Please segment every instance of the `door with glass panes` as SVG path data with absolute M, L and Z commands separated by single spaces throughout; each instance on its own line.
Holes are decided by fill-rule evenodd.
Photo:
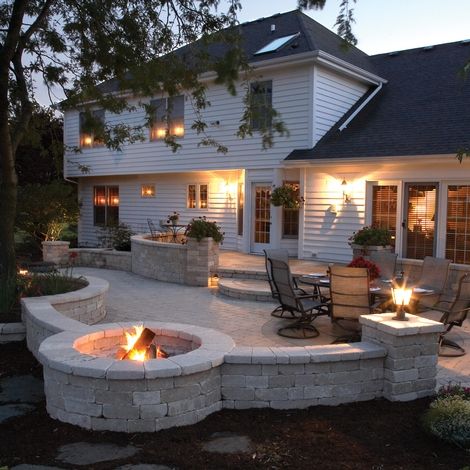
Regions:
M 253 183 L 252 188 L 252 218 L 251 241 L 251 252 L 256 253 L 260 253 L 264 249 L 269 248 L 271 239 L 271 190 L 272 188 L 270 183 Z

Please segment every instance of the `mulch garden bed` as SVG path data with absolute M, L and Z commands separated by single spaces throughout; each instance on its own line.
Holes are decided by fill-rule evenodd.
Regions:
M 196 425 L 148 434 L 129 434 L 88 431 L 50 419 L 42 402 L 37 410 L 21 417 L 12 418 L 0 425 L 0 466 L 11 466 L 23 463 L 57 466 L 63 468 L 76 468 L 55 460 L 59 446 L 76 442 L 130 444 L 141 449 L 138 454 L 124 461 L 109 461 L 85 467 L 89 469 L 112 469 L 124 464 L 153 463 L 181 469 L 213 469 L 232 468 L 255 469 L 387 469 L 447 469 L 462 469 L 470 465 L 470 454 L 437 440 L 423 432 L 420 423 L 421 416 L 428 406 L 428 399 L 404 403 L 392 403 L 382 400 L 331 407 L 318 407 L 295 411 L 251 410 L 239 411 L 225 410 L 212 415 Z M 37 362 L 26 349 L 24 343 L 0 345 L 0 377 L 29 374 L 40 375 L 41 369 Z M 217 432 L 228 432 L 249 437 L 254 447 L 253 452 L 234 454 L 217 454 L 203 451 L 202 446 Z

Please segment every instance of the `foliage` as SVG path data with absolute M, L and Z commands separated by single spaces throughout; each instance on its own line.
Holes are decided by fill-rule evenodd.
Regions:
M 370 226 L 366 226 L 361 229 L 353 234 L 349 239 L 349 244 L 355 244 L 365 246 L 386 246 L 391 244 L 391 235 L 388 229 Z
M 76 223 L 78 220 L 79 210 L 76 193 L 76 189 L 73 185 L 57 180 L 45 185 L 37 184 L 28 184 L 18 188 L 18 201 L 16 225 L 17 229 L 24 231 L 39 243 L 43 241 L 60 239 L 61 234 L 68 224 Z
M 430 404 L 430 408 L 425 414 L 423 418 L 423 425 L 426 430 L 439 438 L 458 446 L 470 450 L 470 389 L 456 385 L 450 385 L 440 389 L 436 399 Z
M 225 233 L 221 231 L 220 225 L 219 227 L 216 222 L 211 222 L 206 220 L 206 217 L 201 217 L 192 219 L 186 230 L 185 235 L 189 237 L 195 238 L 200 241 L 204 238 L 211 237 L 215 242 L 220 243 L 223 241 Z
M 369 272 L 370 281 L 376 279 L 380 277 L 380 268 L 374 263 L 370 261 L 365 259 L 364 257 L 360 256 L 351 261 L 348 265 L 348 267 L 356 267 L 367 268 Z
M 89 283 L 82 277 L 74 277 L 71 270 L 67 270 L 63 273 L 59 272 L 58 271 L 40 274 L 30 274 L 22 276 L 18 276 L 18 291 L 20 297 L 34 297 L 48 295 L 54 295 L 74 291 L 84 287 Z
M 131 236 L 135 234 L 135 233 L 130 226 L 124 223 L 119 223 L 121 224 L 115 225 L 105 226 L 100 229 L 102 233 L 99 235 L 99 239 L 102 246 L 106 248 L 113 248 L 119 251 L 131 251 Z
M 299 186 L 297 185 L 287 183 L 280 186 L 274 188 L 271 194 L 271 204 L 275 206 L 281 206 L 285 208 L 292 209 L 296 209 L 301 208 L 304 202 L 304 198 L 299 195 Z
M 174 223 L 176 224 L 178 222 L 180 215 L 178 212 L 174 211 L 173 213 L 168 215 L 167 218 L 167 223 Z

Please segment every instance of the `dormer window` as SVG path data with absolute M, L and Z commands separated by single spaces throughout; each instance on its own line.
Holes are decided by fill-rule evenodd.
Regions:
M 250 126 L 252 130 L 259 131 L 270 128 L 272 124 L 272 118 L 273 114 L 272 105 L 272 80 L 267 81 L 250 83 L 250 96 L 251 118 Z
M 151 106 L 154 112 L 150 132 L 150 140 L 152 141 L 165 139 L 167 137 L 171 137 L 180 138 L 184 136 L 184 95 L 153 100 L 151 102 Z
M 277 52 L 288 44 L 300 35 L 299 31 L 298 33 L 291 35 L 275 39 L 254 53 L 254 55 L 259 55 L 272 52 Z
M 104 146 L 105 113 L 106 112 L 102 109 L 89 112 L 81 112 L 79 120 L 80 130 L 80 148 L 86 148 L 100 147 Z

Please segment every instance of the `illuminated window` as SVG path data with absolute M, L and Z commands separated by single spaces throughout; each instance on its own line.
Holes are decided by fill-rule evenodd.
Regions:
M 187 208 L 192 209 L 197 209 L 195 208 L 204 209 L 208 208 L 208 184 L 189 184 L 187 191 Z
M 119 221 L 119 186 L 94 186 L 94 225 L 118 225 Z
M 239 182 L 238 187 L 238 194 L 237 215 L 237 234 L 240 236 L 244 235 L 243 234 L 243 220 L 244 214 L 243 216 L 244 210 L 244 184 Z
M 151 107 L 153 111 L 152 125 L 150 131 L 150 140 L 161 140 L 168 136 L 176 137 L 176 138 L 184 136 L 184 96 L 175 96 L 177 97 L 157 99 L 151 101 Z
M 470 186 L 466 185 L 449 185 L 448 190 L 447 213 L 446 229 L 447 233 L 446 238 L 446 246 L 445 257 L 452 260 L 455 263 L 466 264 L 470 264 Z
M 398 189 L 397 185 L 374 185 L 372 193 L 372 226 L 387 229 L 390 233 L 392 240 L 391 245 L 395 246 L 397 226 L 397 199 Z
M 141 185 L 141 197 L 144 198 L 151 198 L 155 197 L 156 192 L 155 189 L 155 185 Z
M 272 117 L 273 113 L 272 106 L 272 81 L 264 81 L 260 82 L 251 83 L 250 88 L 250 96 L 251 118 L 250 126 L 252 130 L 257 131 L 270 128 L 272 124 Z
M 96 110 L 90 113 L 86 112 L 81 112 L 79 116 L 80 136 L 80 148 L 86 148 L 101 147 L 104 145 L 105 115 L 104 110 Z

